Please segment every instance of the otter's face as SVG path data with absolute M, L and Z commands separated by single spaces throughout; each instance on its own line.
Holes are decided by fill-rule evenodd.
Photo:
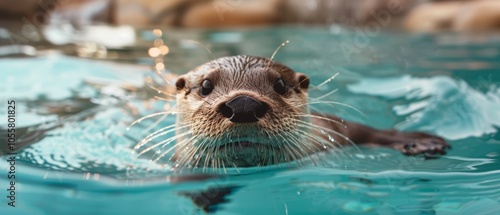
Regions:
M 178 110 L 177 127 L 177 146 L 175 158 L 179 165 L 210 167 L 256 166 L 274 164 L 291 161 L 305 156 L 311 152 L 304 150 L 304 137 L 308 135 L 305 128 L 307 123 L 304 119 L 304 115 L 308 113 L 307 106 L 307 91 L 309 84 L 309 80 L 307 76 L 296 72 L 283 65 L 264 58 L 245 56 L 235 56 L 221 58 L 203 65 L 180 77 L 176 82 Z

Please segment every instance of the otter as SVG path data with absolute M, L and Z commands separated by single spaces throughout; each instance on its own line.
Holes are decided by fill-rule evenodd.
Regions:
M 176 142 L 173 158 L 177 167 L 210 167 L 217 168 L 263 166 L 297 161 L 322 151 L 335 150 L 345 145 L 360 144 L 393 148 L 407 155 L 443 155 L 450 146 L 443 138 L 420 132 L 405 132 L 394 130 L 379 130 L 353 122 L 344 121 L 338 116 L 310 112 L 308 106 L 308 91 L 310 80 L 305 74 L 299 73 L 284 65 L 268 58 L 240 55 L 219 58 L 204 64 L 185 74 L 178 77 L 176 84 L 177 119 L 174 130 L 176 135 L 163 143 Z

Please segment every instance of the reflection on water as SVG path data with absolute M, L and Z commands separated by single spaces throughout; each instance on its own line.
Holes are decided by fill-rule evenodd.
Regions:
M 481 211 L 485 214 L 495 214 L 500 206 L 499 153 L 500 149 L 499 122 L 500 97 L 498 69 L 500 40 L 496 36 L 467 37 L 446 34 L 430 35 L 380 35 L 351 55 L 342 52 L 341 44 L 356 45 L 354 33 L 343 30 L 332 32 L 320 29 L 265 28 L 253 30 L 205 32 L 195 31 L 137 31 L 135 46 L 115 48 L 105 45 L 106 51 L 102 56 L 90 55 L 83 56 L 122 62 L 113 63 L 53 55 L 34 58 L 0 59 L 0 67 L 7 71 L 6 84 L 0 85 L 1 99 L 14 98 L 18 101 L 18 126 L 28 133 L 45 128 L 43 135 L 30 141 L 37 142 L 18 153 L 19 179 L 19 201 L 24 207 L 14 209 L 22 214 L 67 214 L 77 209 L 83 214 L 130 213 L 192 214 L 196 210 L 188 195 L 205 190 L 225 190 L 228 201 L 219 204 L 214 213 L 227 214 L 328 214 L 366 213 L 371 214 L 463 214 Z M 453 147 L 449 154 L 438 159 L 427 160 L 423 157 L 407 157 L 394 150 L 350 147 L 343 149 L 342 157 L 332 158 L 326 153 L 322 165 L 299 168 L 293 166 L 239 169 L 240 175 L 218 176 L 206 175 L 176 176 L 168 163 L 151 162 L 148 156 L 138 156 L 132 147 L 151 131 L 173 124 L 176 116 L 169 115 L 157 123 L 159 117 L 142 120 L 127 131 L 129 124 L 143 116 L 170 108 L 176 104 L 155 98 L 157 90 L 146 87 L 144 83 L 169 84 L 155 78 L 151 71 L 183 73 L 212 58 L 206 50 L 189 40 L 205 43 L 215 56 L 242 54 L 270 56 L 278 45 L 287 40 L 289 44 L 277 53 L 276 60 L 312 77 L 311 97 L 316 98 L 333 91 L 326 99 L 345 103 L 360 110 L 363 114 L 344 106 L 315 105 L 314 109 L 335 114 L 376 127 L 429 131 L 449 139 Z M 315 87 L 337 73 L 335 79 L 320 87 Z M 173 181 L 200 181 L 196 183 L 173 183 Z M 54 199 L 67 207 L 53 206 Z M 8 183 L 2 176 L 0 184 Z M 5 128 L 5 122 L 0 122 L 0 127 Z M 8 168 L 3 161 L 0 167 Z M 108 200 L 102 208 L 102 200 Z

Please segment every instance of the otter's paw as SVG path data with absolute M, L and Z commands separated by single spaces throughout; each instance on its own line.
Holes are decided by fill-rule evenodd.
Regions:
M 424 154 L 428 158 L 436 157 L 432 155 L 442 155 L 446 154 L 446 151 L 452 147 L 442 138 L 429 135 L 422 136 L 420 137 L 416 137 L 410 133 L 408 136 L 408 138 L 401 142 L 394 144 L 392 147 L 406 155 L 413 155 Z

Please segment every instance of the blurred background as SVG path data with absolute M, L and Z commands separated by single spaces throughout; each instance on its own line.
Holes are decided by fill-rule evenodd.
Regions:
M 145 0 L 141 1 L 127 0 L 18 0 L 14 2 L 7 0 L 0 0 L 0 12 L 1 24 L 14 28 L 30 24 L 37 26 L 58 23 L 70 23 L 76 26 L 92 24 L 125 25 L 130 25 L 138 27 L 151 26 L 170 26 L 190 28 L 212 28 L 286 24 L 295 23 L 319 25 L 339 24 L 347 26 L 363 26 L 390 16 L 391 22 L 382 27 L 396 28 L 415 31 L 427 31 L 450 30 L 462 31 L 479 30 L 500 30 L 500 1 L 494 0 L 347 0 L 189 0 Z
M 312 0 L 305 1 L 301 0 L 145 0 L 141 1 L 129 0 L 21 0 L 14 1 L 0 0 L 0 56 L 12 56 L 39 55 L 48 50 L 52 51 L 57 50 L 65 54 L 94 58 L 122 60 L 138 59 L 146 53 L 154 39 L 141 34 L 141 30 L 168 29 L 170 35 L 187 30 L 198 29 L 191 33 L 181 34 L 180 39 L 186 37 L 200 41 L 196 36 L 202 30 L 239 30 L 251 27 L 255 28 L 282 26 L 298 26 L 328 29 L 333 27 L 337 33 L 340 29 L 372 35 L 378 35 L 382 29 L 401 32 L 447 32 L 451 31 L 468 32 L 484 32 L 500 30 L 500 1 L 494 0 Z M 157 31 L 152 37 L 162 37 L 161 31 Z M 170 51 L 163 47 L 162 56 Z M 221 40 L 230 41 L 235 38 L 224 38 Z

